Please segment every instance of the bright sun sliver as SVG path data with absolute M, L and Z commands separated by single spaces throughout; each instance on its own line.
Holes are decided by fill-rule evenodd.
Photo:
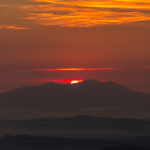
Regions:
M 74 84 L 76 84 L 82 82 L 84 80 L 73 80 L 69 83 Z

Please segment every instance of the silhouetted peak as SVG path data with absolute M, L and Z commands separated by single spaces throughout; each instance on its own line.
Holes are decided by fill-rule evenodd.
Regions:
M 92 89 L 104 90 L 105 92 L 112 91 L 110 92 L 114 92 L 117 91 L 115 92 L 126 91 L 126 92 L 130 91 L 129 89 L 125 87 L 115 83 L 111 81 L 104 82 L 96 81 L 98 80 L 88 79 L 90 80 L 85 80 L 77 85 L 77 86 L 82 87 L 84 87 Z
M 92 79 L 88 79 L 86 80 L 85 80 L 82 82 L 81 83 L 94 84 L 99 84 L 101 83 L 97 80 Z
M 87 79 L 89 80 L 84 80 L 84 81 L 80 83 L 80 85 L 91 86 L 105 86 L 103 85 L 108 86 L 113 87 L 111 86 L 116 87 L 123 87 L 111 81 L 103 82 L 98 81 L 93 79 Z
M 95 86 L 98 86 L 102 83 L 98 81 L 93 79 L 87 79 L 89 80 L 85 80 L 80 83 L 79 84 L 79 85 L 86 86 L 93 86 L 91 87 Z
M 34 87 L 37 88 L 40 90 L 47 90 L 45 91 L 52 90 L 58 90 L 63 88 L 64 86 L 64 84 L 62 84 L 55 82 L 47 82 L 49 83 L 45 83 L 41 85 L 37 86 Z
M 47 82 L 49 83 L 45 83 L 39 86 L 42 87 L 46 87 L 44 88 L 48 87 L 46 88 L 50 87 L 53 87 L 63 85 L 55 82 Z

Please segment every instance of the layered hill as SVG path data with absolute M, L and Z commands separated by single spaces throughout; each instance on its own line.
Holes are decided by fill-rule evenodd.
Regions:
M 146 120 L 134 119 L 108 118 L 104 118 L 85 116 L 73 116 L 75 117 L 55 118 L 43 118 L 27 120 L 0 120 L 0 136 L 7 134 L 23 134 L 45 136 L 55 136 L 59 137 L 76 138 L 94 138 L 111 139 L 115 139 L 128 137 L 135 137 L 135 136 L 139 137 L 150 136 L 150 121 Z

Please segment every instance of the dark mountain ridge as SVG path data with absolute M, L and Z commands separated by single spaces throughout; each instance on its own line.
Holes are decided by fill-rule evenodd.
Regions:
M 30 87 L 26 87 L 18 88 L 14 90 L 1 94 L 0 95 L 0 114 L 7 118 L 27 118 L 61 116 L 67 116 L 79 114 L 106 117 L 119 117 L 142 118 L 146 118 L 150 117 L 150 111 L 149 107 L 150 103 L 150 94 L 139 93 L 119 85 L 112 82 L 101 82 L 94 80 L 86 80 L 78 84 L 61 84 L 52 82 L 50 83 L 46 83 L 42 85 Z
M 68 89 L 69 91 L 70 87 L 72 89 L 78 89 L 78 87 L 81 91 L 82 87 L 84 89 L 92 88 L 97 89 L 104 91 L 105 90 L 110 90 L 105 92 L 115 91 L 116 90 L 118 92 L 117 90 L 119 90 L 123 92 L 132 92 L 127 88 L 125 87 L 110 81 L 104 82 L 96 81 L 98 80 L 88 79 L 90 80 L 85 80 L 77 84 L 68 84 L 70 83 L 65 84 L 57 83 L 53 82 L 45 83 L 41 85 L 35 86 L 29 86 L 18 88 L 14 90 L 13 90 L 3 93 L 2 94 L 18 92 L 23 92 L 27 90 L 47 90 L 45 91 L 49 90 L 53 90 L 58 89 L 56 90 L 62 89 L 60 90 L 64 89 Z M 134 92 L 136 91 L 132 91 L 133 93 Z

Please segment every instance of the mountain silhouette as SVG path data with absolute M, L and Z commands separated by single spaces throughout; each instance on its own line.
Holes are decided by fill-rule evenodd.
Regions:
M 52 82 L 43 84 L 38 86 L 27 87 L 17 88 L 17 89 L 0 94 L 0 114 L 6 118 L 26 119 L 31 118 L 47 117 L 70 116 L 79 114 L 84 115 L 89 115 L 103 117 L 115 117 L 146 118 L 150 118 L 150 111 L 149 107 L 150 103 L 150 94 L 139 93 L 131 90 L 123 86 L 117 84 L 113 82 L 101 82 L 94 80 L 86 80 L 80 83 L 71 85 L 72 84 L 61 84 Z

